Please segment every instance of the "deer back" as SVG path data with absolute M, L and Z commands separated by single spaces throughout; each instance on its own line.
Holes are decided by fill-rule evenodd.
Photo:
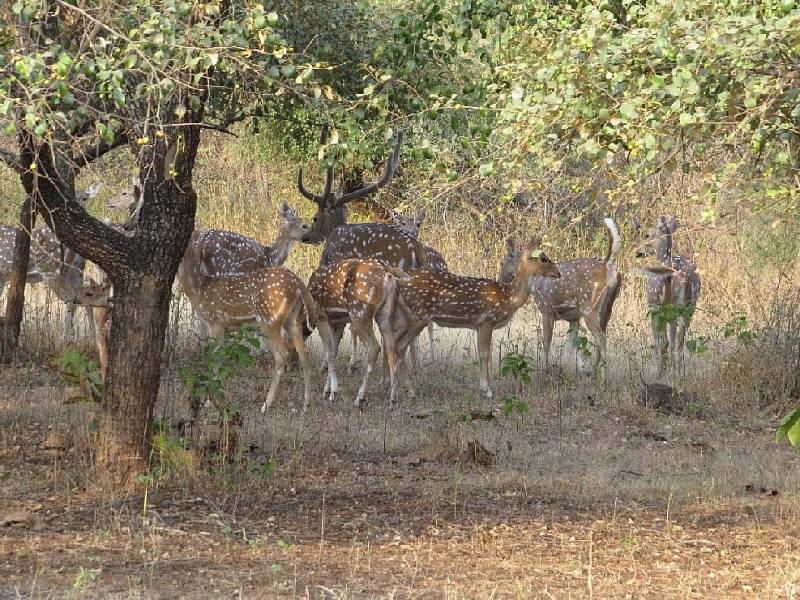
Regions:
M 429 246 L 425 246 L 425 251 L 427 262 L 427 267 L 429 270 L 442 272 L 443 271 L 448 271 L 448 264 L 441 253 Z
M 396 282 L 398 271 L 379 259 L 345 259 L 320 266 L 313 274 L 309 282 L 309 290 L 316 303 L 332 318 L 351 316 L 357 318 L 365 317 L 388 302 L 393 302 L 392 294 L 396 294 Z
M 10 226 L 0 226 L 0 287 L 10 280 L 13 269 L 13 262 L 17 235 L 20 231 L 18 228 Z M 44 280 L 39 272 L 33 260 L 31 260 L 28 269 L 26 283 L 38 283 Z
M 668 304 L 673 304 L 679 306 L 688 306 L 696 304 L 700 295 L 701 279 L 694 262 L 681 256 L 672 256 L 671 265 L 675 272 L 663 274 L 649 274 L 646 284 L 646 292 L 648 304 L 652 306 L 658 306 Z
M 466 277 L 449 272 L 437 272 L 425 269 L 409 274 L 408 281 L 400 281 L 400 294 L 405 313 L 410 314 L 413 319 L 419 321 L 433 321 L 442 326 L 476 328 L 485 324 L 492 324 L 496 329 L 509 321 L 516 311 L 529 297 L 532 277 L 537 274 L 547 277 L 560 277 L 559 270 L 539 248 L 538 242 L 532 241 L 525 246 L 517 262 L 512 281 L 501 282 L 483 278 Z
M 376 258 L 384 261 L 387 265 L 405 270 L 413 270 L 425 267 L 427 262 L 424 246 L 410 234 L 395 226 L 376 223 L 364 223 L 337 227 L 327 239 L 320 262 L 321 265 L 349 258 Z
M 211 229 L 202 232 L 195 241 L 195 246 L 201 266 L 210 274 L 225 274 L 244 273 L 268 266 L 270 266 L 269 248 L 263 245 L 254 239 L 234 232 Z

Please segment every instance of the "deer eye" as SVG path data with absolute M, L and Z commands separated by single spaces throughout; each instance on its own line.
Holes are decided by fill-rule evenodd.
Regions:
M 547 263 L 551 262 L 546 256 L 542 255 L 540 258 L 540 261 L 543 263 Z

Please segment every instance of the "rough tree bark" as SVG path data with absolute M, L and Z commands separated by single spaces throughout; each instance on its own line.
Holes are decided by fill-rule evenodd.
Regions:
M 27 196 L 20 210 L 20 230 L 16 238 L 11 279 L 5 307 L 5 317 L 3 323 L 2 339 L 0 339 L 0 362 L 9 363 L 13 361 L 17 350 L 23 315 L 25 289 L 30 257 L 30 238 L 35 216 L 32 210 L 31 196 Z
M 131 486 L 148 467 L 152 429 L 152 414 L 159 390 L 161 358 L 167 326 L 172 284 L 194 226 L 196 199 L 191 180 L 200 134 L 200 127 L 187 126 L 181 130 L 180 139 L 157 141 L 150 150 L 139 152 L 139 171 L 143 186 L 144 199 L 136 232 L 130 237 L 109 227 L 90 215 L 74 201 L 74 183 L 69 164 L 47 144 L 20 144 L 23 164 L 37 163 L 36 170 L 25 175 L 22 180 L 38 211 L 63 244 L 98 264 L 108 274 L 114 289 L 114 304 L 111 310 L 111 328 L 108 376 L 104 386 L 96 458 L 97 473 L 102 483 L 118 488 Z

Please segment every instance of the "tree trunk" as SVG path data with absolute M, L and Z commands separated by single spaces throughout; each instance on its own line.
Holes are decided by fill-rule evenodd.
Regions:
M 108 377 L 102 401 L 102 412 L 97 445 L 96 465 L 102 481 L 115 487 L 128 487 L 136 483 L 137 476 L 149 470 L 148 459 L 151 453 L 151 438 L 154 405 L 157 399 L 160 381 L 160 363 L 168 320 L 173 272 L 171 277 L 168 272 L 161 277 L 151 274 L 133 274 L 114 286 Z
M 32 230 L 34 219 L 31 198 L 27 196 L 20 209 L 20 230 L 16 237 L 12 272 L 6 304 L 2 336 L 0 343 L 0 362 L 9 363 L 13 361 L 17 349 L 23 315 L 25 287 L 29 265 L 30 253 L 30 234 Z

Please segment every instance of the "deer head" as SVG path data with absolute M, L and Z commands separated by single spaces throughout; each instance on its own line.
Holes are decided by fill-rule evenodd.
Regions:
M 81 206 L 85 206 L 90 199 L 95 197 L 101 188 L 101 184 L 98 182 L 93 182 L 89 187 L 81 191 L 76 193 L 76 200 Z
M 679 225 L 678 218 L 661 215 L 657 219 L 654 227 L 650 228 L 647 239 L 636 249 L 636 256 L 640 258 L 648 256 L 655 256 L 658 261 L 669 261 L 672 255 L 672 237 Z
M 403 139 L 403 133 L 399 132 L 394 149 L 388 160 L 383 174 L 379 180 L 354 191 L 346 193 L 342 193 L 334 190 L 334 166 L 327 167 L 325 185 L 322 194 L 315 194 L 309 191 L 304 185 L 302 167 L 298 172 L 298 189 L 303 196 L 317 205 L 317 212 L 314 217 L 311 229 L 302 239 L 303 243 L 319 244 L 326 240 L 330 233 L 338 226 L 346 223 L 346 204 L 355 199 L 362 198 L 374 193 L 388 184 L 394 176 L 398 165 Z M 321 146 L 327 141 L 327 127 L 324 127 L 321 138 Z
M 111 303 L 112 289 L 110 279 L 106 279 L 102 282 L 84 286 L 75 290 L 73 303 L 79 305 L 97 307 L 106 307 Z
M 424 221 L 426 214 L 425 208 L 421 208 L 418 212 L 416 216 L 407 216 L 393 210 L 390 211 L 390 223 L 406 231 L 415 237 L 418 237 L 420 232 L 421 226 Z

